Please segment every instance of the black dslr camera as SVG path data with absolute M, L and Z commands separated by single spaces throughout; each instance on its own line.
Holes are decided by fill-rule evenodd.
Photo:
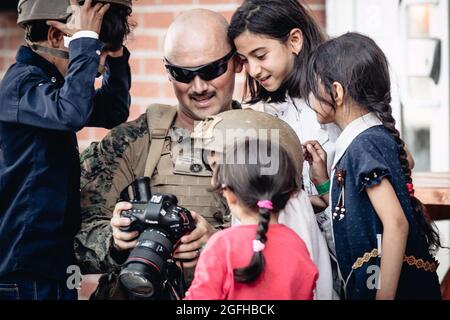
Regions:
M 147 176 L 136 180 L 121 193 L 121 200 L 131 202 L 134 208 L 122 212 L 122 217 L 130 218 L 131 224 L 127 227 L 122 227 L 121 230 L 126 232 L 139 231 L 140 235 L 136 246 L 131 252 L 127 260 L 123 265 L 119 278 L 123 286 L 136 298 L 151 299 L 179 299 L 183 297 L 186 290 L 184 283 L 183 273 L 170 258 L 174 249 L 182 236 L 191 232 L 196 226 L 190 213 L 187 209 L 177 206 L 178 201 L 175 195 L 167 194 L 150 194 L 150 180 Z

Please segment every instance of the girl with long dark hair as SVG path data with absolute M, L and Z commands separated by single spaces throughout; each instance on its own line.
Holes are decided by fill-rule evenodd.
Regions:
M 414 195 L 414 188 L 404 143 L 396 129 L 391 107 L 390 79 L 387 60 L 383 52 L 372 39 L 357 33 L 349 33 L 321 44 L 311 56 L 306 73 L 308 98 L 309 103 L 316 112 L 319 123 L 336 123 L 343 131 L 336 143 L 336 156 L 332 167 L 331 194 L 334 243 L 345 295 L 347 299 L 440 299 L 439 283 L 436 271 L 438 265 L 433 256 L 434 251 L 440 246 L 438 234 L 431 225 L 420 202 Z M 327 179 L 325 165 L 319 158 L 324 151 L 316 141 L 305 142 L 307 151 L 306 158 L 310 161 L 312 170 Z

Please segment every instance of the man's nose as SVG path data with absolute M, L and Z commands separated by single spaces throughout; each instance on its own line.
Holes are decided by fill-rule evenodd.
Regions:
M 202 93 L 208 90 L 208 82 L 202 79 L 197 75 L 194 79 L 193 82 L 193 91 L 198 94 L 201 93 Z

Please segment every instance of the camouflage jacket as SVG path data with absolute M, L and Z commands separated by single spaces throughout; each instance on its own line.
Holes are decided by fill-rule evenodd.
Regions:
M 137 178 L 143 176 L 150 145 L 149 131 L 146 114 L 142 114 L 138 119 L 123 124 L 111 130 L 104 139 L 99 142 L 94 142 L 81 155 L 81 215 L 82 221 L 81 228 L 75 238 L 74 245 L 76 257 L 84 273 L 106 273 L 118 271 L 120 264 L 111 256 L 113 240 L 110 223 L 114 207 L 122 190 Z M 166 192 L 163 181 L 161 191 L 151 189 L 157 192 Z M 217 227 L 219 224 L 213 222 L 205 216 L 210 223 Z M 239 108 L 238 103 L 234 103 L 232 108 Z M 170 143 L 170 138 L 166 136 L 166 140 Z M 179 205 L 183 205 L 182 200 Z M 225 205 L 223 210 L 227 210 Z M 189 205 L 185 206 L 190 209 Z
M 145 166 L 146 157 L 139 157 L 140 154 L 147 154 L 149 146 L 149 141 L 146 115 L 144 114 L 134 121 L 125 123 L 111 130 L 107 136 L 99 142 L 94 142 L 80 156 L 81 168 L 81 213 L 82 221 L 81 228 L 75 238 L 74 248 L 76 256 L 84 273 L 98 273 L 115 271 L 120 265 L 110 256 L 110 250 L 112 246 L 112 230 L 110 224 L 114 207 L 123 188 L 133 181 L 136 177 L 136 170 Z

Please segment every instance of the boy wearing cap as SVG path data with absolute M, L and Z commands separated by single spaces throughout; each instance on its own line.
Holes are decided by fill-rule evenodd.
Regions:
M 125 121 L 129 113 L 130 97 L 129 92 L 131 79 L 128 61 L 129 53 L 122 43 L 131 30 L 127 19 L 131 12 L 131 0 L 87 0 L 81 4 L 75 0 L 46 1 L 42 0 L 20 0 L 18 6 L 18 22 L 25 30 L 27 46 L 22 46 L 17 53 L 16 62 L 7 70 L 0 87 L 0 299 L 77 299 L 77 291 L 66 284 L 68 267 L 75 263 L 73 248 L 73 238 L 80 226 L 79 189 L 80 168 L 76 132 L 85 126 L 94 126 L 111 128 Z M 95 77 L 103 72 L 103 85 L 97 91 L 94 87 Z

